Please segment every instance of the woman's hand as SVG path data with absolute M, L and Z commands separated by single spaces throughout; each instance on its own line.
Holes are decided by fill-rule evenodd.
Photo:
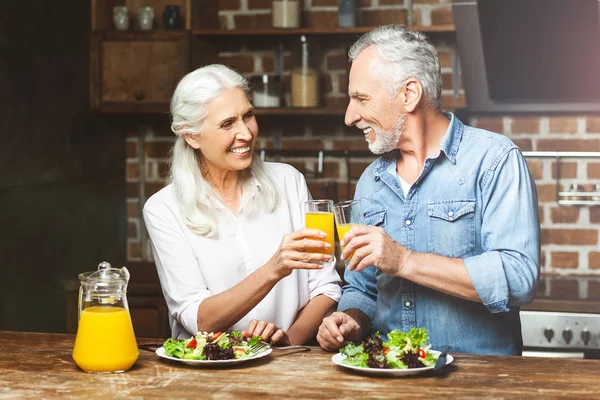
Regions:
M 242 331 L 242 336 L 247 340 L 254 336 L 261 336 L 262 341 L 276 345 L 286 346 L 291 344 L 287 333 L 272 323 L 260 320 L 251 320 L 246 330 Z
M 291 274 L 294 269 L 319 269 L 324 268 L 322 264 L 331 261 L 333 252 L 331 250 L 331 245 L 323 240 L 326 236 L 325 233 L 319 230 L 305 228 L 285 235 L 277 251 L 267 264 L 272 267 L 279 280 Z M 318 252 L 330 251 L 331 254 L 322 254 Z

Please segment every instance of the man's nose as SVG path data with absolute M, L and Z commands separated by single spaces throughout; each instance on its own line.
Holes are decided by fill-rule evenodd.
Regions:
M 354 111 L 351 103 L 349 103 L 345 115 L 344 122 L 347 126 L 351 126 L 358 122 L 359 119 L 360 121 L 360 115 Z

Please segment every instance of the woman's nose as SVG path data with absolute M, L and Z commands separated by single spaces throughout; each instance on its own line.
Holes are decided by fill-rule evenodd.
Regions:
M 250 129 L 246 124 L 242 123 L 238 131 L 236 136 L 241 139 L 250 140 L 252 139 L 252 133 Z

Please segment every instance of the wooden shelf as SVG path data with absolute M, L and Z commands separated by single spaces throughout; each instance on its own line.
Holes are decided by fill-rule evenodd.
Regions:
M 104 39 L 109 40 L 159 40 L 179 39 L 188 36 L 189 31 L 183 30 L 163 30 L 141 31 L 136 31 L 132 30 L 130 31 L 116 31 L 94 32 L 95 35 L 101 35 Z
M 376 26 L 360 26 L 362 27 L 342 28 L 298 28 L 294 29 L 276 28 L 252 29 L 235 29 L 231 30 L 217 29 L 206 29 L 192 30 L 192 34 L 198 36 L 236 36 L 283 35 L 329 35 L 352 34 L 362 34 L 371 31 Z M 438 25 L 434 26 L 414 26 L 409 29 L 429 33 L 449 33 L 455 31 L 455 25 Z
M 283 116 L 300 115 L 311 115 L 334 116 L 344 115 L 346 110 L 345 108 L 294 108 L 290 107 L 278 108 L 263 108 L 255 107 L 255 111 L 256 115 L 261 116 L 265 116 L 270 115 L 274 116 L 279 115 Z

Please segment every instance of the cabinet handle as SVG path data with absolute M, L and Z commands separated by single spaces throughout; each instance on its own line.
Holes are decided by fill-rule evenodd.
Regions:
M 134 96 L 137 101 L 141 101 L 145 98 L 146 94 L 147 93 L 143 90 L 137 90 L 134 94 Z

